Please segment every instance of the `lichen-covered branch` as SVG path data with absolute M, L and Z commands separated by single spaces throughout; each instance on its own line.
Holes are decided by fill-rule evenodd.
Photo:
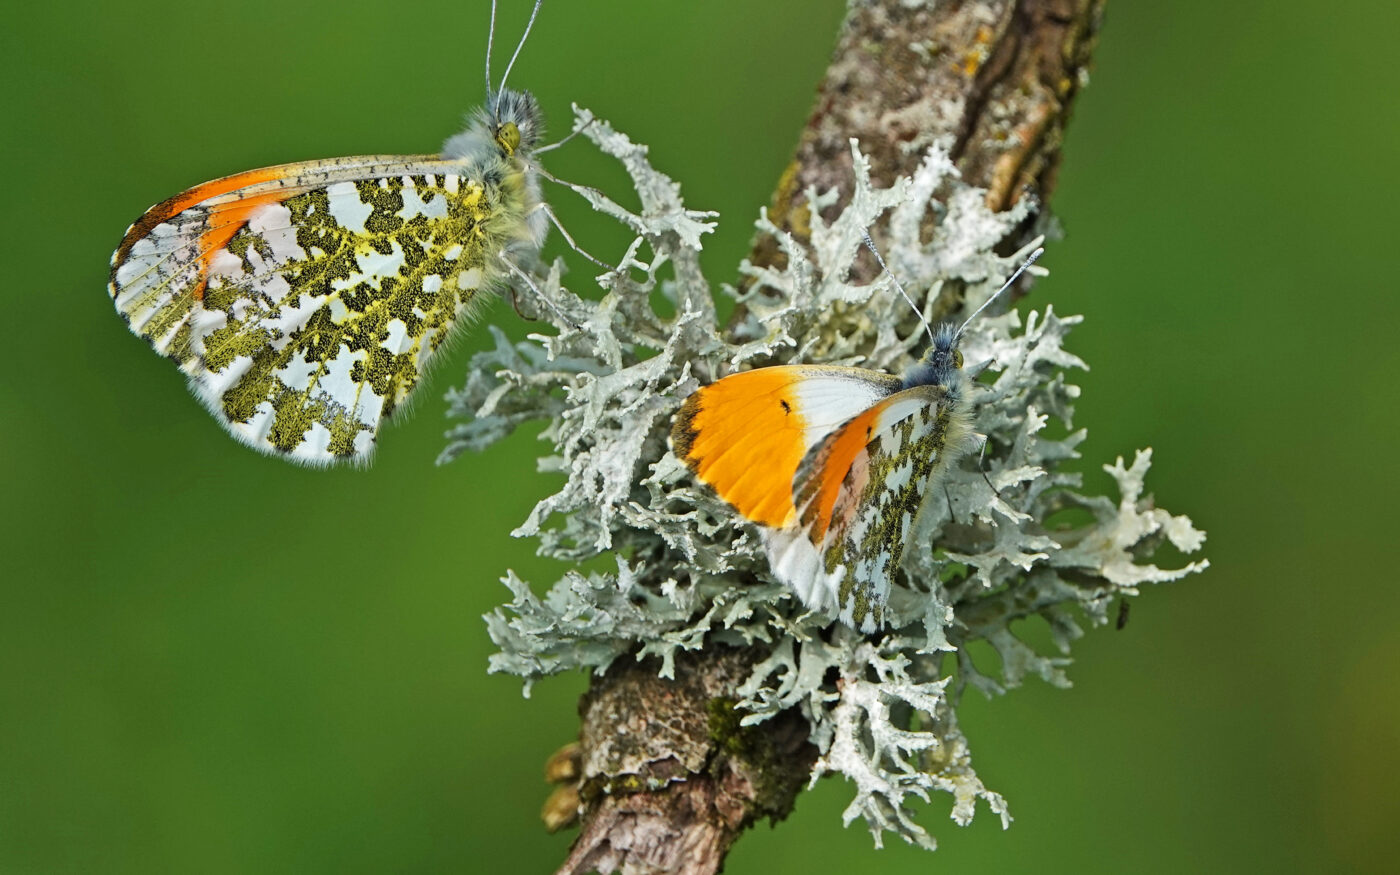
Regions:
M 1054 190 L 1064 131 L 1077 93 L 1088 80 L 1088 69 L 1102 17 L 1103 0 L 1035 0 L 947 3 L 853 2 L 793 159 L 779 183 L 769 213 L 775 225 L 802 241 L 808 237 L 808 189 L 839 192 L 838 204 L 849 198 L 853 177 L 847 141 L 855 137 L 871 162 L 871 177 L 884 186 L 912 175 L 932 145 L 947 150 L 965 183 L 983 190 L 987 206 L 1003 211 L 1028 194 L 1043 205 Z M 774 237 L 759 236 L 750 259 L 755 265 L 781 264 L 783 255 Z M 1010 244 L 1018 246 L 1035 235 L 1041 213 L 1033 212 Z M 868 262 L 860 268 L 868 279 L 876 267 Z
M 536 285 L 552 306 L 540 310 L 559 333 L 480 354 L 451 404 L 462 418 L 443 457 L 484 448 L 527 420 L 543 419 L 554 450 L 540 465 L 568 478 L 515 532 L 538 540 L 541 553 L 573 563 L 610 553 L 612 571 L 569 572 L 542 596 L 512 573 L 505 578 L 513 599 L 487 619 L 498 648 L 491 667 L 533 681 L 565 670 L 586 669 L 595 675 L 581 707 L 580 747 L 559 779 L 569 785 L 549 806 L 551 824 L 560 825 L 577 799 L 584 827 L 562 872 L 716 872 L 739 832 L 760 818 L 782 819 L 803 783 L 831 773 L 851 781 L 855 793 L 844 820 L 864 819 L 879 845 L 885 831 L 931 849 L 935 840 L 917 820 L 916 804 L 947 793 L 954 822 L 968 823 L 981 800 L 1006 825 L 1008 804 L 979 780 L 955 713 L 958 691 L 969 685 L 993 694 L 1017 686 L 1027 674 L 1063 685 L 1068 649 L 1084 623 L 1103 625 L 1111 601 L 1206 567 L 1204 561 L 1164 570 L 1148 560 L 1164 540 L 1189 553 L 1204 540 L 1187 519 L 1156 508 L 1142 490 L 1150 454 L 1105 467 L 1118 483 L 1118 497 L 1086 494 L 1073 470 L 1086 434 L 1072 425 L 1080 361 L 1064 344 L 1077 319 L 1044 310 L 980 317 L 968 327 L 961 350 L 982 369 L 974 394 L 974 427 L 986 439 L 983 457 L 952 468 L 915 522 L 882 629 L 866 636 L 806 610 L 773 577 L 752 526 L 696 482 L 666 447 L 671 415 L 695 388 L 736 370 L 776 363 L 839 363 L 899 373 L 916 358 L 925 339 L 917 317 L 861 254 L 864 229 L 875 228 L 887 262 L 931 314 L 941 318 L 982 304 L 1039 238 L 1063 127 L 1096 34 L 1099 3 L 888 3 L 854 3 L 819 101 L 771 209 L 760 216 L 754 256 L 742 265 L 735 317 L 722 327 L 695 255 L 713 216 L 686 209 L 678 185 L 649 166 L 645 149 L 580 109 L 575 128 L 629 170 L 643 206 L 635 215 L 591 190 L 594 205 L 638 234 L 597 303 L 563 288 L 557 268 L 536 275 Z M 1048 623 L 1056 651 L 1045 655 L 1020 639 L 1010 624 L 1028 617 Z M 965 645 L 988 641 L 1001 658 L 995 670 L 972 662 Z
M 583 771 L 587 775 L 579 794 L 591 812 L 563 870 L 569 872 L 651 871 L 695 875 L 711 872 L 740 834 L 757 816 L 782 818 L 790 810 L 792 797 L 805 785 L 818 752 L 808 739 L 808 725 L 793 711 L 760 727 L 742 727 L 735 692 L 748 678 L 762 651 L 721 646 L 680 655 L 669 678 L 662 676 L 654 659 L 620 665 L 608 676 L 610 682 L 595 684 L 581 702 Z

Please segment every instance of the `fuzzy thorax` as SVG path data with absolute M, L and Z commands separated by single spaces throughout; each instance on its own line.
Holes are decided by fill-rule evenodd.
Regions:
M 544 132 L 542 112 L 536 99 L 527 91 L 504 90 L 487 93 L 485 104 L 473 113 L 465 130 L 448 139 L 443 146 L 443 157 L 463 161 L 467 178 L 479 180 L 489 192 L 496 192 L 483 230 L 495 243 L 491 257 L 508 254 L 514 262 L 532 262 L 547 234 L 548 220 L 540 187 L 538 167 L 532 154 Z M 505 279 L 503 268 L 496 278 Z

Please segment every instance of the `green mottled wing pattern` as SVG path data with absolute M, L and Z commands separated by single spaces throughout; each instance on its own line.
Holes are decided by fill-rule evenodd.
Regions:
M 891 583 L 900 566 L 905 544 L 930 484 L 964 446 L 970 429 L 961 394 L 936 385 L 923 385 L 901 390 L 833 431 L 807 453 L 793 481 L 794 501 L 799 513 L 798 526 L 763 532 L 770 560 L 777 576 L 792 586 L 805 604 L 836 614 L 844 623 L 870 633 L 884 624 Z
M 379 166 L 357 158 L 276 168 L 229 179 L 247 183 L 188 204 L 173 200 L 155 208 L 132 228 L 113 262 L 112 295 L 134 331 L 179 363 L 197 395 L 235 435 L 251 446 L 311 464 L 367 457 L 381 422 L 408 399 L 436 350 L 495 270 L 494 258 L 500 244 L 490 219 L 501 214 L 502 187 L 466 177 L 460 161 L 402 158 Z

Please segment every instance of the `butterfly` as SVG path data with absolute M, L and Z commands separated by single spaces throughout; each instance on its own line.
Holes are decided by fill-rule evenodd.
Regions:
M 152 207 L 129 227 L 111 260 L 109 290 L 116 308 L 131 329 L 179 366 L 192 390 L 234 437 L 255 449 L 309 465 L 368 459 L 381 424 L 406 402 L 454 328 L 515 270 L 514 260 L 534 257 L 543 241 L 549 220 L 533 155 L 544 128 L 540 106 L 529 92 L 490 87 L 488 41 L 486 103 L 438 155 L 378 155 L 300 162 L 244 172 L 195 186 Z
M 729 375 L 689 395 L 673 420 L 671 451 L 740 514 L 757 525 L 774 578 L 787 585 L 808 608 L 830 615 L 866 633 L 884 626 L 892 580 L 899 569 L 907 536 L 929 489 L 974 443 L 970 386 L 959 345 L 966 325 L 1000 294 L 999 290 L 961 326 L 930 329 L 930 347 L 902 378 L 863 368 L 806 364 L 766 367 Z M 1001 288 L 1005 291 L 1039 254 L 1039 250 Z

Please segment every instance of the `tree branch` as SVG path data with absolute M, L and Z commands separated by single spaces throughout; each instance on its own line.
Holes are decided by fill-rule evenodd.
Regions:
M 966 182 L 986 189 L 988 206 L 1002 211 L 1030 192 L 1043 207 L 1054 187 L 1064 129 L 1096 41 L 1103 0 L 1037 0 L 939 3 L 912 9 L 899 0 L 853 3 L 794 158 L 780 180 L 769 212 L 773 222 L 805 243 L 809 235 L 808 188 L 834 189 L 849 197 L 854 176 L 848 138 L 856 137 L 871 161 L 872 178 L 884 184 L 913 173 L 932 143 L 948 143 Z M 786 818 L 817 757 L 804 719 L 795 712 L 743 729 L 733 708 L 735 690 L 765 655 L 765 650 L 712 647 L 677 658 L 674 680 L 660 679 L 656 662 L 617 660 L 582 699 L 579 768 L 563 770 L 570 783 L 552 802 L 580 800 L 584 827 L 559 873 L 716 873 L 737 836 L 759 818 Z M 781 265 L 784 257 L 772 236 L 757 239 L 750 260 L 757 265 Z M 1024 226 L 1005 245 L 1013 249 L 1034 233 Z
M 805 721 L 792 711 L 759 727 L 740 728 L 732 694 L 764 654 L 756 650 L 717 647 L 678 658 L 673 682 L 660 678 L 655 659 L 619 665 L 594 683 L 581 702 L 582 799 L 589 812 L 583 830 L 560 872 L 661 872 L 694 875 L 715 872 L 738 835 L 757 818 L 783 819 L 788 813 L 817 756 Z

